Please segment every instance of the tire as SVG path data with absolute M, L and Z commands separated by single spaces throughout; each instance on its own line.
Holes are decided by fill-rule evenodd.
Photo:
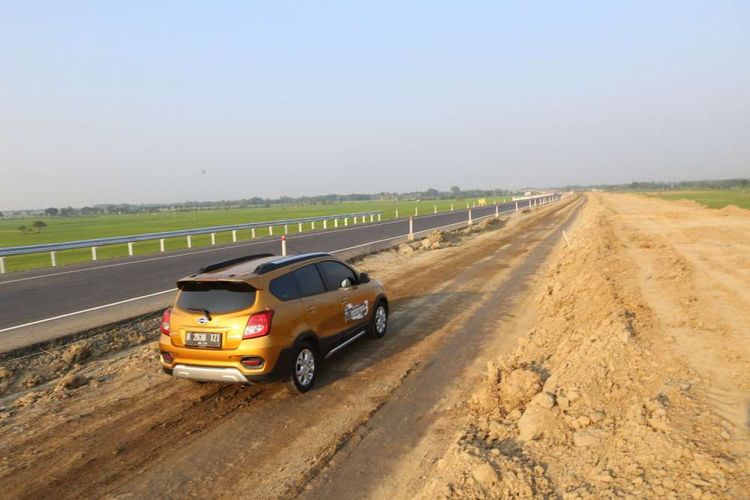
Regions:
M 385 302 L 381 300 L 376 304 L 369 329 L 370 336 L 374 338 L 380 338 L 384 336 L 387 330 L 388 314 L 388 308 Z
M 301 394 L 308 392 L 314 385 L 319 364 L 317 351 L 309 342 L 305 341 L 300 343 L 294 352 L 290 369 L 289 380 L 287 386 L 292 393 Z

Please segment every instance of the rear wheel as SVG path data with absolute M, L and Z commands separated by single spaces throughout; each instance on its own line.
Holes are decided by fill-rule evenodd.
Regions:
M 383 301 L 377 303 L 371 322 L 370 329 L 370 335 L 375 338 L 379 338 L 385 335 L 387 329 L 388 315 L 388 309 Z
M 291 368 L 290 379 L 288 383 L 288 388 L 295 393 L 306 393 L 313 387 L 317 373 L 317 355 L 313 346 L 307 342 L 302 342 L 295 351 Z

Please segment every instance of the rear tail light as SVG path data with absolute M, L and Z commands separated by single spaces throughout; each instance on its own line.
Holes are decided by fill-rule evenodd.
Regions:
M 267 335 L 270 331 L 273 314 L 273 310 L 268 310 L 259 313 L 253 314 L 248 321 L 243 335 L 243 339 L 248 339 L 260 337 Z
M 160 328 L 161 333 L 168 336 L 170 335 L 170 325 L 171 309 L 166 309 L 163 313 Z
M 264 360 L 259 357 L 246 357 L 241 360 L 241 364 L 247 368 L 253 369 L 262 367 L 264 364 Z

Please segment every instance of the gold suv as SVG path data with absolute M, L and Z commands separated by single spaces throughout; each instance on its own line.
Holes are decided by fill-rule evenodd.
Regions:
M 207 266 L 198 273 L 177 281 L 179 290 L 174 305 L 163 312 L 159 345 L 163 370 L 176 377 L 206 382 L 250 383 L 285 377 L 294 391 L 306 392 L 312 388 L 321 361 L 365 334 L 378 338 L 385 334 L 388 320 L 388 302 L 381 284 L 327 253 L 311 253 L 301 255 L 282 257 L 265 254 L 248 256 Z

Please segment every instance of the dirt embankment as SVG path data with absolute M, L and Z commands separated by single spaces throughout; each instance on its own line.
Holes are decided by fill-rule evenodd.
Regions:
M 746 497 L 750 488 L 750 274 L 750 219 L 690 205 L 631 196 L 593 195 L 571 235 L 572 248 L 560 248 L 535 296 L 536 318 L 511 354 L 498 356 L 470 404 L 471 417 L 457 441 L 438 462 L 421 494 L 421 498 L 526 497 L 602 498 L 620 496 L 692 498 Z

